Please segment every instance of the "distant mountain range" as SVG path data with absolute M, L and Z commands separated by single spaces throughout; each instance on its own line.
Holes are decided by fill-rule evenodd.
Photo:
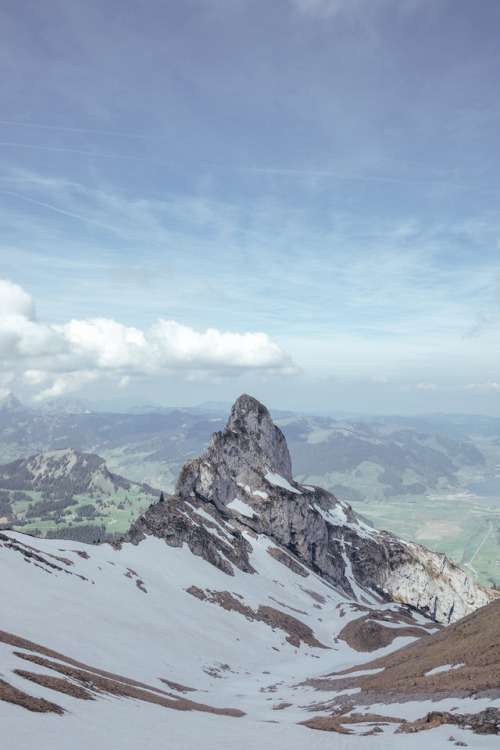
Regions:
M 350 421 L 324 416 L 293 415 L 289 412 L 271 412 L 286 437 L 291 454 L 294 477 L 302 482 L 320 486 L 352 504 L 356 512 L 369 523 L 443 551 L 458 562 L 469 564 L 484 583 L 500 585 L 500 507 L 475 504 L 464 486 L 495 474 L 500 463 L 500 419 L 466 415 L 432 415 L 413 417 L 382 416 Z M 198 408 L 180 409 L 150 405 L 131 409 L 127 413 L 93 412 L 82 402 L 60 399 L 39 410 L 26 408 L 12 395 L 0 402 L 0 462 L 4 463 L 44 452 L 72 448 L 81 453 L 96 454 L 104 458 L 109 470 L 138 485 L 146 484 L 167 494 L 173 492 L 177 476 L 186 459 L 200 455 L 205 450 L 212 433 L 221 429 L 228 416 L 228 404 L 208 403 Z M 144 502 L 129 498 L 131 511 L 138 513 Z M 107 525 L 113 518 L 100 518 L 100 509 L 96 508 L 95 523 Z
M 442 487 L 459 487 L 463 475 L 481 477 L 494 468 L 500 455 L 500 419 L 478 417 L 437 415 L 428 417 L 381 417 L 363 421 L 341 421 L 325 416 L 297 416 L 287 412 L 270 412 L 287 437 L 296 477 L 321 479 L 325 488 L 344 492 L 346 499 L 417 495 Z M 44 451 L 70 447 L 103 456 L 113 470 L 142 482 L 147 475 L 154 475 L 157 487 L 171 492 L 178 472 L 186 458 L 203 450 L 212 432 L 224 424 L 229 411 L 226 405 L 208 403 L 198 408 L 183 409 L 149 406 L 132 408 L 126 413 L 92 412 L 82 402 L 59 399 L 36 411 L 25 407 L 11 394 L 0 403 L 0 455 L 4 462 Z M 370 475 L 370 486 L 366 492 L 366 472 Z

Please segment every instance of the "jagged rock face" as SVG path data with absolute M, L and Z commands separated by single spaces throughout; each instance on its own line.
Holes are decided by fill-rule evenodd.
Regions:
M 227 467 L 235 473 L 241 474 L 242 466 L 246 464 L 250 469 L 255 469 L 255 457 L 260 462 L 267 461 L 269 467 L 287 480 L 292 481 L 292 469 L 290 456 L 285 438 L 280 429 L 272 422 L 268 410 L 255 399 L 247 395 L 243 395 L 235 403 L 224 431 L 213 435 L 210 443 L 209 452 L 220 451 L 226 460 Z M 236 436 L 237 440 L 231 440 L 231 436 Z
M 493 596 L 445 557 L 416 544 L 407 543 L 388 533 L 375 531 L 356 519 L 350 506 L 322 489 L 300 485 L 293 481 L 290 457 L 284 436 L 273 423 L 267 409 L 251 396 L 243 395 L 235 402 L 225 429 L 212 435 L 207 452 L 198 459 L 188 461 L 181 470 L 174 495 L 165 502 L 153 506 L 132 526 L 127 539 L 135 543 L 148 534 L 159 536 L 174 547 L 186 542 L 194 554 L 200 555 L 225 572 L 232 574 L 232 564 L 247 572 L 253 572 L 250 560 L 251 545 L 248 535 L 263 534 L 300 561 L 359 602 L 366 602 L 366 594 L 375 592 L 384 598 L 407 603 L 440 622 L 451 622 L 488 603 Z

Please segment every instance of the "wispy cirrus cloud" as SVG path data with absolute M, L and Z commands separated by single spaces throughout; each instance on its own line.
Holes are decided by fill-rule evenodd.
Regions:
M 137 304 L 136 325 L 149 328 L 148 316 L 179 319 L 198 330 L 207 326 L 206 310 L 215 328 L 221 330 L 228 318 L 237 322 L 237 331 L 252 330 L 256 324 L 272 336 L 294 334 L 301 337 L 355 334 L 365 339 L 389 339 L 399 347 L 401 338 L 465 336 L 467 332 L 482 333 L 485 321 L 494 320 L 498 310 L 495 281 L 496 254 L 475 251 L 488 246 L 498 230 L 498 224 L 431 222 L 412 214 L 395 218 L 362 217 L 346 210 L 331 211 L 313 203 L 320 190 L 304 187 L 301 209 L 275 197 L 259 196 L 249 204 L 212 194 L 166 195 L 161 198 L 128 196 L 114 190 L 19 171 L 16 191 L 33 207 L 34 214 L 25 241 L 13 250 L 9 274 L 34 290 L 38 282 L 25 277 L 36 266 L 38 279 L 49 289 L 52 264 L 57 266 L 74 303 L 83 289 L 93 306 L 92 313 L 75 313 L 80 317 L 124 317 L 130 308 L 127 286 Z M 23 231 L 23 213 L 4 213 L 4 222 L 21 238 Z M 19 272 L 19 256 L 27 254 Z M 9 262 L 9 251 L 5 248 L 4 263 Z M 29 250 L 35 235 L 37 249 Z

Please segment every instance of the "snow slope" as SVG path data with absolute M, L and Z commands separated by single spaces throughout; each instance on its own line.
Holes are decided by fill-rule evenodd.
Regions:
M 59 653 L 41 664 L 22 658 L 33 656 L 33 647 L 0 641 L 0 679 L 32 696 L 41 697 L 65 709 L 63 715 L 33 712 L 0 699 L 2 749 L 11 750 L 35 745 L 40 748 L 162 748 L 170 746 L 186 750 L 203 746 L 209 748 L 301 747 L 376 748 L 423 747 L 429 740 L 428 732 L 415 735 L 394 734 L 395 724 L 383 726 L 380 736 L 347 736 L 312 730 L 297 723 L 318 714 L 322 695 L 302 682 L 310 678 L 364 663 L 374 656 L 355 651 L 336 636 L 348 621 L 359 618 L 359 605 L 312 573 L 305 577 L 292 572 L 267 552 L 271 542 L 264 537 L 247 537 L 252 546 L 251 563 L 257 573 L 247 574 L 233 566 L 234 576 L 229 577 L 183 547 L 172 548 L 153 536 L 138 545 L 124 544 L 121 549 L 31 538 L 7 531 L 0 536 L 1 596 L 0 629 Z M 92 670 L 102 670 L 145 684 L 149 696 L 162 689 L 181 707 L 186 699 L 202 705 L 204 710 L 176 710 L 139 699 L 94 690 L 94 700 L 83 700 L 31 681 L 13 671 L 22 670 L 45 676 L 61 675 L 52 666 L 67 665 L 70 658 L 87 665 L 88 686 L 92 684 Z M 298 642 L 274 620 L 250 619 L 264 606 L 293 618 L 309 628 L 319 645 Z M 469 747 L 492 748 L 499 738 L 480 737 L 449 726 L 431 731 L 437 748 L 451 735 L 466 742 Z M 437 706 L 407 703 L 397 706 L 378 706 L 377 713 L 415 720 Z M 221 607 L 214 592 L 228 592 L 223 603 L 240 602 L 242 611 Z M 444 711 L 456 706 L 463 712 L 471 702 L 461 704 L 456 698 L 441 701 Z M 398 606 L 372 600 L 373 609 L 399 612 Z M 377 657 L 411 640 L 396 638 L 392 645 L 376 652 Z M 245 713 L 241 716 L 217 715 L 209 711 L 227 708 Z M 483 699 L 474 702 L 474 711 L 499 702 Z M 82 685 L 81 675 L 66 677 L 73 686 Z

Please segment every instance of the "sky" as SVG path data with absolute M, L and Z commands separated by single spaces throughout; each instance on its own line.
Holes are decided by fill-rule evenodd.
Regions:
M 4 0 L 0 8 L 0 363 L 0 397 L 10 392 L 33 405 L 52 398 L 121 399 L 185 406 L 211 401 L 231 401 L 246 391 L 272 408 L 317 412 L 391 413 L 464 412 L 500 416 L 500 97 L 499 3 L 495 0 L 161 0 Z

